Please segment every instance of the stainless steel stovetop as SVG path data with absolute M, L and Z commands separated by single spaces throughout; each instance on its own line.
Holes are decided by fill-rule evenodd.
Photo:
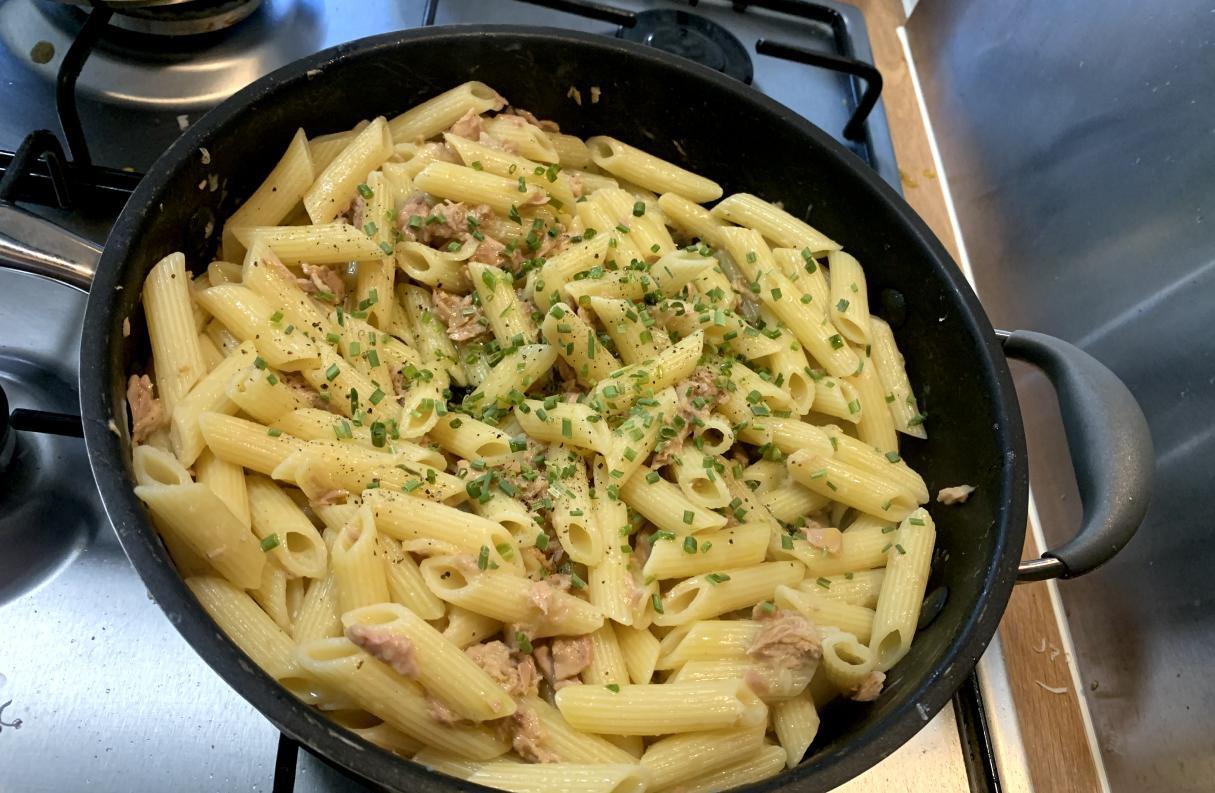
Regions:
M 23 474 L 0 473 L 0 793 L 58 791 L 363 791 L 362 785 L 292 745 L 197 657 L 153 602 L 124 555 L 97 502 L 79 441 L 22 434 L 18 438 Z M 293 59 L 343 41 L 399 28 L 472 22 L 550 25 L 615 36 L 618 18 L 600 8 L 597 20 L 513 0 L 252 0 L 226 0 L 226 17 L 180 20 L 115 18 L 83 69 L 76 92 L 81 124 L 95 164 L 144 171 L 189 123 L 237 88 Z M 836 136 L 899 190 L 899 178 L 884 112 L 879 101 L 853 141 L 842 134 L 863 95 L 865 83 L 836 72 L 755 53 L 758 39 L 872 63 L 864 20 L 854 7 L 826 2 L 737 3 L 617 0 L 611 6 L 640 16 L 630 35 L 698 57 L 742 78 L 752 70 L 752 84 Z M 84 296 L 67 287 L 0 268 L 0 382 L 14 407 L 71 411 Z M 1018 744 L 997 645 L 984 659 L 974 699 L 985 704 L 990 730 L 975 733 L 975 703 L 944 710 L 907 746 L 840 790 L 954 792 L 993 789 L 982 768 L 999 763 L 981 743 L 989 737 Z M 86 17 L 81 8 L 45 0 L 0 0 L 0 150 L 13 151 L 31 129 L 59 129 L 54 100 L 56 72 Z M 107 234 L 113 211 L 87 204 L 69 213 L 42 210 L 100 242 Z M 221 27 L 229 28 L 186 36 L 150 35 L 140 30 Z

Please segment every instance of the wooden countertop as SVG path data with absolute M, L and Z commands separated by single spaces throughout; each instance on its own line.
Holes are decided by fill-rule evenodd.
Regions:
M 1017 586 L 999 630 L 1032 782 L 1037 791 L 1100 791 L 1100 777 L 1086 731 L 1079 697 L 1059 625 L 1058 598 L 1051 598 L 1053 584 L 1040 583 Z M 910 72 L 897 31 L 906 21 L 900 0 L 850 0 L 864 13 L 876 64 L 884 79 L 882 98 L 888 118 L 905 197 L 957 260 L 959 247 L 950 222 L 947 206 Z M 1041 554 L 1028 530 L 1024 558 L 1036 558 Z

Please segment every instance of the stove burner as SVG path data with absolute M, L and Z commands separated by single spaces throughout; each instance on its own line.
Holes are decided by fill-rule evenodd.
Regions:
M 71 363 L 78 357 L 79 321 L 84 301 L 81 292 L 52 284 L 39 277 L 0 269 L 0 292 L 6 300 L 0 317 L 0 550 L 0 606 L 43 584 L 65 568 L 92 540 L 101 515 L 83 443 L 70 435 L 81 435 L 77 399 Z
M 750 84 L 753 77 L 753 66 L 747 51 L 740 41 L 724 27 L 704 17 L 678 10 L 651 10 L 637 13 L 635 27 L 619 29 L 617 35 L 621 38 L 642 43 L 688 59 Z
M 263 0 L 129 0 L 125 2 L 109 3 L 114 15 L 109 22 L 110 26 L 139 33 L 169 36 L 180 36 L 214 32 L 228 28 L 242 21 L 256 10 Z M 88 7 L 87 3 L 76 0 L 59 0 L 68 4 Z

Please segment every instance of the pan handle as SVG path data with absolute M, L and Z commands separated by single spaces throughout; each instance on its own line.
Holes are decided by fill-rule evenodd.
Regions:
M 1113 372 L 1088 353 L 1061 339 L 1031 331 L 997 332 L 1007 356 L 1030 363 L 1044 372 L 1056 390 L 1083 507 L 1082 523 L 1074 538 L 1057 548 L 1045 551 L 1041 559 L 1022 561 L 1018 571 L 1017 582 L 1076 577 L 1090 571 L 1112 558 L 1131 538 L 1143 520 L 1149 504 L 1154 458 L 1153 446 L 1145 416 L 1129 389 Z
M 13 269 L 43 276 L 87 292 L 91 284 L 101 252 L 100 246 L 61 227 L 50 221 L 27 212 L 11 204 L 0 203 L 0 268 Z

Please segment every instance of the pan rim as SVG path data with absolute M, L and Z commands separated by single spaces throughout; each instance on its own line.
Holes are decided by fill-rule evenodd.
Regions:
M 789 124 L 854 173 L 862 186 L 876 199 L 889 205 L 912 241 L 928 253 L 942 290 L 960 306 L 980 360 L 998 386 L 990 395 L 1006 450 L 999 479 L 1008 507 L 977 601 L 928 676 L 917 681 L 921 695 L 864 727 L 855 739 L 768 779 L 737 790 L 828 790 L 863 772 L 903 745 L 947 704 L 991 640 L 1011 594 L 1027 516 L 1028 481 L 1021 418 L 1008 366 L 985 312 L 961 272 L 923 220 L 872 169 L 854 166 L 855 157 L 819 128 L 785 106 L 724 75 L 637 43 L 555 28 L 487 25 L 431 27 L 388 33 L 344 43 L 282 67 L 245 87 L 197 121 L 154 163 L 123 210 L 107 241 L 87 303 L 84 327 L 92 330 L 81 341 L 80 396 L 86 446 L 102 505 L 128 557 L 170 621 L 205 662 L 284 733 L 345 768 L 380 785 L 409 790 L 491 789 L 456 781 L 371 745 L 292 697 L 253 663 L 215 624 L 189 592 L 176 568 L 161 563 L 164 553 L 141 503 L 134 495 L 123 441 L 112 425 L 126 426 L 126 416 L 112 413 L 114 379 L 127 373 L 112 371 L 118 346 L 114 301 L 99 299 L 121 287 L 129 251 L 163 194 L 168 179 L 223 126 L 284 86 L 311 79 L 314 70 L 340 67 L 346 60 L 367 57 L 422 39 L 506 38 L 522 44 L 560 41 L 593 50 L 620 51 L 653 68 L 688 70 L 730 99 L 754 105 Z

